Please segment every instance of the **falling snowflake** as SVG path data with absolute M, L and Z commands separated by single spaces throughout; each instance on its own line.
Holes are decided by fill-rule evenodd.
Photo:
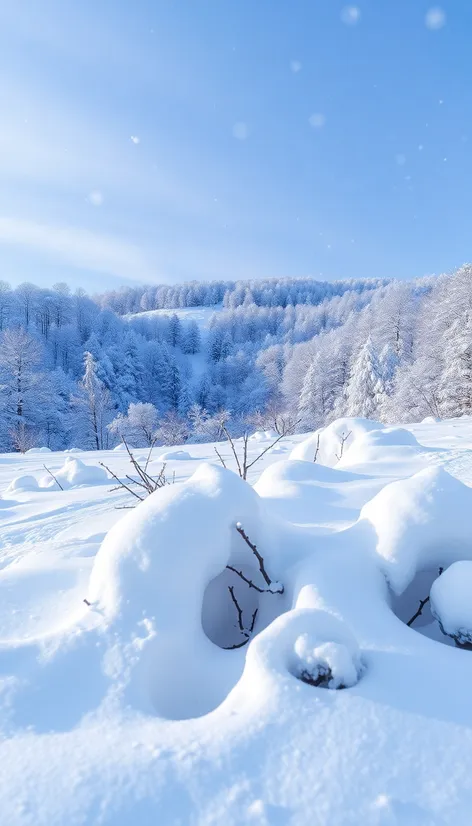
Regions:
M 301 70 L 302 66 L 301 62 L 297 60 L 292 60 L 290 64 L 291 71 L 294 73 L 298 73 Z
M 234 138 L 239 139 L 237 140 L 243 141 L 247 139 L 249 135 L 249 128 L 245 122 L 236 122 L 233 126 L 232 133 Z
M 395 156 L 395 159 L 398 166 L 404 166 L 406 162 L 406 157 L 405 155 L 400 153 Z
M 429 9 L 425 17 L 425 23 L 427 27 L 431 30 L 438 30 L 444 27 L 446 23 L 446 17 L 445 13 L 440 7 L 434 7 Z
M 344 24 L 352 26 L 356 25 L 359 22 L 361 15 L 360 9 L 356 6 L 347 6 L 342 9 L 341 15 L 341 19 Z
M 103 193 L 98 190 L 94 190 L 89 193 L 87 200 L 93 205 L 98 207 L 102 205 L 104 200 Z
M 324 127 L 326 123 L 326 116 L 322 113 L 314 113 L 309 117 L 309 122 L 312 128 L 316 129 L 320 129 Z
M 130 139 L 133 143 L 134 144 L 136 145 L 140 143 L 140 139 L 138 136 L 134 136 L 132 135 Z

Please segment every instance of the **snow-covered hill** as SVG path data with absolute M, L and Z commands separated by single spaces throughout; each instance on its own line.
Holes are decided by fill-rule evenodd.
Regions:
M 134 497 L 123 489 L 110 493 L 113 483 L 101 463 L 122 480 L 132 473 L 126 451 L 10 454 L 0 455 L 0 729 L 0 821 L 11 826 L 131 826 L 213 826 L 217 824 L 273 826 L 469 824 L 472 789 L 472 743 L 469 688 L 472 681 L 472 652 L 456 647 L 471 621 L 467 590 L 471 559 L 472 418 L 464 418 L 391 429 L 365 420 L 341 419 L 319 433 L 285 438 L 249 470 L 249 485 L 238 477 L 230 447 L 225 444 L 184 445 L 152 458 L 148 470 L 156 476 L 164 458 L 170 483 L 130 510 Z M 271 444 L 270 434 L 260 433 L 248 443 L 249 463 Z M 433 619 L 428 598 L 432 583 Z M 135 453 L 145 463 L 145 450 Z
M 177 315 L 180 321 L 186 322 L 193 321 L 198 325 L 201 333 L 205 333 L 209 328 L 210 321 L 214 314 L 221 312 L 222 308 L 221 304 L 213 306 L 190 307 L 171 309 L 160 309 L 147 311 L 136 314 L 130 314 L 124 317 L 129 320 L 139 318 L 138 319 Z

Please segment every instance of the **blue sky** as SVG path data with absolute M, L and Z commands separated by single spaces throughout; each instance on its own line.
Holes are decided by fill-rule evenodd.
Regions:
M 60 280 L 94 291 L 126 283 L 171 282 L 198 279 L 312 275 L 326 279 L 375 276 L 407 278 L 451 269 L 472 258 L 472 205 L 469 182 L 472 172 L 472 2 L 453 0 L 436 5 L 420 0 L 362 0 L 354 5 L 328 0 L 27 0 L 11 4 L 3 0 L 0 16 L 0 231 L 1 277 L 13 283 L 28 280 L 47 285 Z

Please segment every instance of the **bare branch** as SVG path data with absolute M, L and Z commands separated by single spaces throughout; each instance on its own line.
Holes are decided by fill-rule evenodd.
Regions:
M 232 601 L 236 608 L 238 616 L 238 625 L 239 629 L 242 633 L 246 633 L 245 632 L 242 615 L 242 610 L 237 599 L 235 595 L 233 586 L 229 586 L 228 589 L 231 596 Z
M 335 455 L 339 462 L 343 456 L 344 446 L 352 431 L 350 431 L 346 434 L 342 433 L 341 435 L 340 442 L 340 455 L 336 454 Z
M 317 440 L 316 448 L 313 461 L 314 461 L 315 464 L 317 460 L 320 447 L 320 433 L 318 433 Z
M 152 452 L 157 440 L 157 437 L 155 437 L 152 442 L 150 446 L 149 452 L 147 457 L 144 469 L 145 474 L 146 473 L 151 457 Z
M 411 626 L 414 622 L 422 613 L 424 606 L 430 601 L 430 597 L 428 595 L 424 600 L 420 600 L 419 608 L 416 612 L 410 619 L 407 623 L 407 626 Z
M 222 457 L 218 451 L 216 447 L 214 447 L 214 449 L 223 467 L 226 469 L 227 466 L 226 465 Z
M 265 455 L 265 453 L 275 446 L 284 436 L 286 434 L 281 434 L 279 437 L 266 448 L 248 465 L 247 466 L 246 471 L 248 470 Z
M 247 585 L 260 593 L 265 593 L 267 589 L 259 588 L 254 582 L 244 575 L 242 571 L 237 569 L 230 565 L 227 565 L 226 568 L 231 571 L 238 575 Z
M 241 641 L 230 646 L 225 646 L 225 650 L 232 650 L 243 647 L 249 642 L 252 633 L 254 629 L 255 622 L 258 611 L 257 607 L 252 615 L 251 622 L 249 629 L 245 628 L 243 620 L 243 613 L 240 605 L 235 595 L 233 586 L 229 586 L 228 588 L 232 600 L 237 612 L 238 618 L 238 627 L 241 633 L 245 636 Z
M 239 459 L 233 440 L 225 424 L 222 424 L 222 430 L 226 437 L 231 447 L 237 466 L 240 477 L 244 478 Z
M 45 470 L 46 470 L 58 486 L 62 492 L 64 489 L 57 479 L 54 475 L 49 468 L 48 469 L 44 463 L 43 466 Z
M 409 628 L 422 613 L 424 607 L 430 600 L 430 596 L 427 596 L 424 600 L 420 600 L 419 608 L 416 612 L 410 619 L 407 623 L 407 625 Z M 443 566 L 438 568 L 439 576 L 441 576 L 444 570 Z
M 107 470 L 107 471 L 118 483 L 118 488 L 114 488 L 113 490 L 116 490 L 120 488 L 123 488 L 133 495 L 136 498 L 140 501 L 144 501 L 142 497 L 140 496 L 127 485 L 106 465 L 102 462 L 98 463 Z
M 253 613 L 252 616 L 251 623 L 249 629 L 249 633 L 252 633 L 254 629 L 256 619 L 258 612 L 258 608 L 256 608 Z
M 237 523 L 236 529 L 254 554 L 258 562 L 260 572 L 264 580 L 269 587 L 268 590 L 271 590 L 273 583 L 265 568 L 264 559 L 257 549 L 256 545 L 250 541 L 241 524 Z M 282 594 L 284 591 L 283 585 L 281 588 L 270 592 L 274 593 L 278 593 Z

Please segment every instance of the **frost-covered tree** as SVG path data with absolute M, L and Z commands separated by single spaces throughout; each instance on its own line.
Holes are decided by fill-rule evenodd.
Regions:
M 151 446 L 156 440 L 156 435 L 159 421 L 157 409 L 150 403 L 131 403 L 128 408 L 127 415 L 120 413 L 108 424 L 108 430 L 114 435 L 120 438 L 124 438 L 136 447 L 147 446 Z
M 7 449 L 10 443 L 16 450 L 22 451 L 32 446 L 44 406 L 49 402 L 45 392 L 44 375 L 37 370 L 43 353 L 39 341 L 21 328 L 4 330 L 0 340 L 0 416 L 2 440 Z M 54 406 L 54 399 L 51 395 L 49 403 Z
M 79 416 L 77 424 L 78 433 L 83 436 L 84 442 L 98 450 L 107 449 L 109 442 L 109 433 L 107 427 L 111 420 L 113 409 L 112 401 L 109 392 L 97 374 L 97 365 L 91 353 L 86 352 L 84 358 L 84 373 L 78 389 L 78 394 L 71 400 Z
M 193 355 L 199 352 L 201 348 L 201 336 L 199 328 L 197 324 L 193 319 L 188 323 L 187 327 L 182 336 L 181 343 L 181 348 L 183 353 L 189 355 Z
M 378 411 L 381 373 L 380 366 L 370 336 L 369 336 L 353 363 L 347 390 L 347 405 L 348 415 L 375 419 Z

